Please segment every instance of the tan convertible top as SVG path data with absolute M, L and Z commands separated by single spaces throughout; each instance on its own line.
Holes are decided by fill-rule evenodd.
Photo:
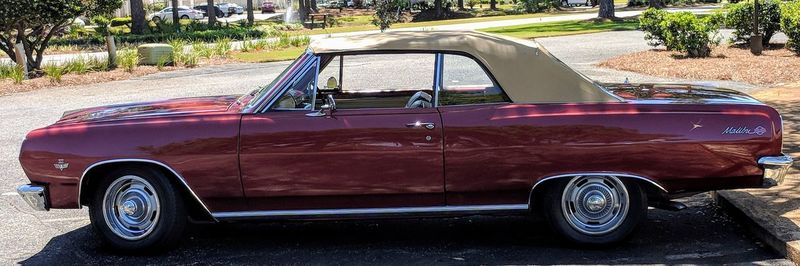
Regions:
M 533 41 L 507 38 L 473 31 L 394 31 L 384 33 L 320 39 L 311 43 L 309 47 L 316 54 L 374 51 L 451 51 L 468 53 L 483 63 L 514 103 L 559 103 L 582 102 L 617 102 L 621 100 L 613 96 L 582 75 L 576 72 L 561 62 Z

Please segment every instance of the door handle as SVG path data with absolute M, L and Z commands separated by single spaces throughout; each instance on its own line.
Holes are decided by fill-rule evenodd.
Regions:
M 434 123 L 426 122 L 417 122 L 413 123 L 410 123 L 406 124 L 406 127 L 413 128 L 423 127 L 427 129 L 431 130 L 435 128 L 435 124 Z

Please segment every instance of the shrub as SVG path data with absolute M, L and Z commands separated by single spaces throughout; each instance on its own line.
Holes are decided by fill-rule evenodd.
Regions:
M 64 68 L 57 66 L 59 65 L 53 64 L 48 64 L 44 66 L 44 71 L 47 76 L 48 76 L 51 83 L 60 83 L 62 79 L 62 77 L 64 73 Z
M 15 64 L 11 63 L 8 63 L 0 62 L 0 80 L 2 79 L 11 78 L 12 74 L 14 70 Z
M 705 57 L 709 56 L 711 50 L 710 46 L 718 44 L 719 38 L 716 36 L 719 29 L 719 16 L 711 16 L 700 18 L 689 12 L 668 13 L 660 24 L 664 37 L 664 42 L 668 49 L 679 51 L 687 53 L 689 57 Z
M 186 41 L 179 39 L 174 39 L 169 41 L 169 44 L 172 48 L 172 55 L 173 57 L 171 61 L 176 65 L 179 63 L 183 62 L 183 56 L 185 55 L 185 51 Z
M 222 38 L 224 39 L 219 39 L 213 47 L 213 54 L 219 56 L 223 58 L 227 57 L 230 52 L 232 49 L 231 40 L 228 38 Z
M 786 34 L 788 38 L 787 47 L 791 50 L 800 56 L 800 1 L 795 1 L 784 3 L 781 7 L 781 30 Z
M 219 39 L 226 38 L 233 40 L 242 40 L 246 38 L 259 38 L 267 35 L 264 31 L 253 28 L 235 28 L 231 28 L 217 29 L 211 30 L 190 32 L 184 31 L 178 33 L 172 32 L 155 33 L 138 35 L 125 34 L 116 36 L 117 45 L 145 43 L 164 43 L 176 39 L 207 42 L 213 42 Z M 50 42 L 55 45 L 94 45 L 101 46 L 105 45 L 105 40 L 104 36 L 98 34 L 79 38 L 60 38 L 54 39 Z
M 66 73 L 84 74 L 89 72 L 91 70 L 87 61 L 83 56 L 78 56 L 73 59 L 66 61 L 62 64 L 62 66 L 65 70 Z
M 467 0 L 466 3 L 466 4 L 470 9 L 474 9 L 474 7 L 480 4 L 480 0 Z
M 139 58 L 137 50 L 133 49 L 128 49 L 117 52 L 117 64 L 123 68 L 127 72 L 131 72 L 135 69 L 139 62 Z
M 403 4 L 404 6 L 403 0 L 376 0 L 374 3 L 375 14 L 373 15 L 373 19 L 372 24 L 379 27 L 382 32 L 389 28 L 393 24 L 399 22 L 401 19 L 401 11 Z
M 199 58 L 198 54 L 194 51 L 189 52 L 183 54 L 181 62 L 185 67 L 191 68 L 196 67 L 198 64 Z
M 654 46 L 664 45 L 664 33 L 662 30 L 661 24 L 664 20 L 665 16 L 667 16 L 669 12 L 659 9 L 653 8 L 649 8 L 640 15 L 639 20 L 639 29 L 645 32 L 645 40 L 647 40 L 649 45 Z
M 131 17 L 123 17 L 119 18 L 115 18 L 111 19 L 110 24 L 111 27 L 128 26 L 129 28 L 132 22 L 132 21 Z
M 725 25 L 734 30 L 732 34 L 731 41 L 736 42 L 749 42 L 753 31 L 753 20 L 754 2 L 749 0 L 730 5 L 727 15 L 725 17 Z M 775 0 L 761 0 L 761 5 L 759 19 L 759 33 L 763 36 L 762 43 L 767 45 L 772 37 L 780 28 L 780 23 L 781 19 L 779 2 Z
M 25 71 L 22 66 L 16 65 L 14 65 L 10 74 L 10 79 L 11 77 L 14 82 L 14 84 L 21 84 L 22 82 L 25 78 Z
M 198 41 L 196 41 L 191 44 L 192 50 L 191 48 L 192 54 L 198 55 L 197 56 L 199 57 L 209 59 L 214 55 L 214 51 L 208 44 Z

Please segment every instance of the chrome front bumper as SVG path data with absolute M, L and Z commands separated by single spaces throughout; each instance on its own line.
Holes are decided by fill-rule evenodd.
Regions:
M 28 184 L 17 187 L 17 192 L 23 199 L 26 202 L 34 209 L 38 211 L 45 211 L 49 210 L 47 203 L 46 188 L 43 186 Z
M 788 171 L 791 166 L 793 162 L 792 157 L 785 155 L 777 156 L 763 157 L 758 160 L 758 164 L 764 169 L 764 186 L 769 187 L 782 184 Z

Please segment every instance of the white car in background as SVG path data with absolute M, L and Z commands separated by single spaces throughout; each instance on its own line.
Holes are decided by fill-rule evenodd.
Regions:
M 199 20 L 204 18 L 203 12 L 196 10 L 192 9 L 186 6 L 178 6 L 178 15 L 180 19 L 184 19 Z M 164 21 L 172 21 L 172 7 L 167 7 L 159 11 L 150 15 L 150 20 L 155 22 Z
M 579 5 L 589 6 L 591 5 L 591 1 L 587 0 L 561 0 L 562 4 L 562 6 L 581 6 Z
M 244 7 L 234 3 L 221 3 L 217 4 L 217 8 L 218 7 L 229 16 L 234 15 L 232 14 L 237 14 L 241 15 L 244 11 Z

